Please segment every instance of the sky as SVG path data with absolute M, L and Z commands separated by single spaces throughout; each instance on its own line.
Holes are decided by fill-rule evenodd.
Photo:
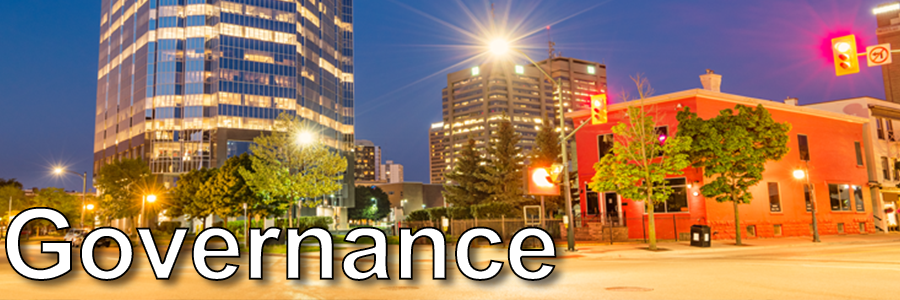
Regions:
M 431 123 L 441 121 L 441 89 L 446 86 L 446 74 L 473 66 L 485 61 L 483 42 L 498 34 L 515 39 L 513 45 L 538 60 L 547 57 L 548 26 L 557 50 L 564 56 L 604 63 L 607 67 L 608 87 L 613 100 L 623 92 L 635 93 L 630 77 L 640 73 L 648 79 L 657 95 L 701 87 L 698 76 L 710 69 L 723 76 L 722 92 L 778 101 L 796 96 L 802 104 L 862 96 L 885 98 L 880 68 L 863 67 L 859 74 L 835 77 L 829 47 L 830 37 L 855 33 L 861 47 L 877 44 L 872 8 L 885 1 L 574 1 L 493 1 L 493 16 L 490 1 L 416 1 L 358 0 L 354 2 L 354 26 L 356 139 L 370 140 L 382 147 L 382 158 L 404 165 L 405 181 L 428 182 L 428 128 Z M 100 1 L 47 0 L 43 1 L 0 1 L 0 161 L 0 178 L 16 178 L 27 187 L 63 187 L 68 190 L 81 190 L 81 178 L 74 176 L 58 177 L 51 175 L 52 166 L 63 165 L 72 171 L 92 173 L 93 139 L 100 15 Z

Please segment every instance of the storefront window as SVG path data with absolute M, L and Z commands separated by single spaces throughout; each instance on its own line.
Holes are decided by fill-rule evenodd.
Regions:
M 654 210 L 657 213 L 665 213 L 688 212 L 687 190 L 685 178 L 674 178 L 670 179 L 666 179 L 665 185 L 673 188 L 672 192 L 666 200 L 665 202 L 657 203 Z

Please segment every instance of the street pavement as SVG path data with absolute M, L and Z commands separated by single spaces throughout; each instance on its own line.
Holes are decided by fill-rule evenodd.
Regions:
M 452 247 L 448 247 L 447 280 L 432 280 L 431 247 L 416 246 L 414 280 L 399 280 L 396 246 L 390 247 L 388 264 L 391 280 L 354 281 L 342 275 L 340 258 L 352 249 L 337 249 L 334 264 L 334 280 L 319 280 L 319 253 L 303 253 L 301 280 L 286 280 L 286 260 L 284 256 L 271 255 L 264 258 L 264 280 L 248 280 L 248 257 L 228 259 L 207 259 L 213 269 L 219 269 L 226 263 L 238 264 L 241 268 L 233 278 L 217 282 L 204 279 L 193 269 L 188 245 L 181 251 L 171 280 L 156 280 L 142 249 L 136 248 L 132 268 L 120 279 L 108 282 L 97 280 L 86 274 L 81 267 L 78 250 L 74 251 L 72 272 L 58 279 L 49 281 L 31 281 L 15 273 L 9 265 L 3 248 L 0 253 L 0 298 L 135 299 L 187 298 L 222 299 L 448 299 L 464 298 L 485 299 L 541 299 L 560 298 L 585 299 L 900 299 L 897 283 L 900 279 L 900 234 L 857 236 L 824 236 L 822 244 L 814 244 L 803 238 L 761 239 L 747 241 L 748 246 L 733 246 L 727 241 L 715 242 L 711 248 L 694 248 L 683 242 L 659 243 L 663 251 L 652 252 L 641 249 L 646 244 L 632 243 L 609 245 L 579 243 L 577 252 L 567 252 L 559 248 L 557 259 L 528 259 L 525 265 L 534 270 L 541 262 L 557 266 L 550 278 L 535 283 L 515 277 L 506 262 L 500 275 L 488 281 L 474 281 L 466 278 L 457 270 Z M 490 260 L 507 261 L 507 251 L 499 246 L 471 249 L 476 268 L 485 268 Z M 45 267 L 55 263 L 55 254 L 41 254 L 38 244 L 22 245 L 27 262 L 36 267 Z M 96 258 L 104 268 L 113 268 L 118 258 L 117 248 L 97 248 Z M 367 269 L 373 262 L 370 256 L 356 263 L 361 270 Z

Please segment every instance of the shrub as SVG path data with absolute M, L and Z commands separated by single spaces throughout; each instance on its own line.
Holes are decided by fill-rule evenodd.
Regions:
M 510 218 L 522 217 L 521 211 L 516 210 L 512 205 L 504 202 L 490 202 L 471 206 L 471 212 L 474 217 L 481 219 L 500 218 L 503 216 Z
M 294 226 L 292 227 L 287 226 L 290 221 L 286 219 L 282 219 L 276 220 L 275 226 L 282 228 L 298 228 L 301 232 L 307 229 L 316 227 L 325 229 L 327 230 L 330 224 L 334 222 L 332 217 L 310 216 L 312 217 L 299 217 L 294 220 Z
M 414 211 L 407 215 L 406 220 L 407 221 L 429 221 L 430 217 L 429 213 L 425 210 L 416 210 L 418 211 Z
M 447 212 L 446 208 L 442 207 L 432 207 L 424 210 L 429 214 L 429 219 L 435 222 L 440 222 L 442 218 L 443 217 L 447 217 Z
M 245 221 L 241 220 L 237 221 L 231 221 L 227 223 L 225 228 L 230 231 L 236 233 L 241 233 L 244 231 L 244 227 Z M 264 220 L 255 221 L 250 219 L 250 228 L 263 228 L 264 224 Z
M 166 221 L 164 222 L 160 222 L 158 226 L 157 227 L 159 232 L 170 234 L 174 233 L 175 229 L 181 227 L 181 222 L 170 221 Z
M 447 209 L 447 213 L 448 217 L 455 220 L 468 219 L 472 219 L 472 215 L 469 207 L 466 207 L 454 206 L 452 207 L 448 207 Z

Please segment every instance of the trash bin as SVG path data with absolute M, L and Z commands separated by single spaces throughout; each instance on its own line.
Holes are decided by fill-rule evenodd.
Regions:
M 710 247 L 710 230 L 709 226 L 703 225 L 691 225 L 691 241 L 690 245 L 697 247 Z

